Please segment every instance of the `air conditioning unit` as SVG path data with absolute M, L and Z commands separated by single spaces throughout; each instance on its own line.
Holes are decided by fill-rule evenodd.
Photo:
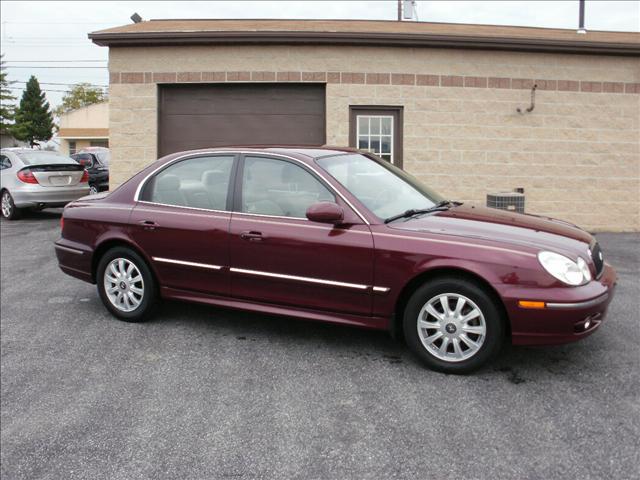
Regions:
M 525 209 L 525 197 L 524 193 L 516 192 L 506 192 L 502 193 L 487 194 L 487 207 L 510 211 L 520 213 L 524 213 Z

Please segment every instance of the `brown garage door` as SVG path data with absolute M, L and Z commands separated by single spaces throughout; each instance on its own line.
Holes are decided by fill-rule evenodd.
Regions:
M 195 85 L 165 85 L 160 87 L 159 98 L 159 156 L 179 151 L 225 145 L 249 145 L 254 144 L 279 145 L 321 145 L 325 143 L 325 86 L 321 84 L 265 84 Z

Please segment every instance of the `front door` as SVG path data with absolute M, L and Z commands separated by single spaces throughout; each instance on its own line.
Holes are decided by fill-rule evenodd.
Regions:
M 230 244 L 232 296 L 245 299 L 318 310 L 336 311 L 362 315 L 371 315 L 371 288 L 373 277 L 373 242 L 370 230 L 331 190 L 321 179 L 301 164 L 286 159 L 260 156 L 246 156 L 240 165 L 230 232 Z M 337 226 L 313 222 L 306 219 L 306 211 L 309 206 L 320 201 L 336 202 L 345 209 L 345 225 Z
M 228 232 L 231 215 L 228 206 L 229 184 L 236 155 L 209 155 L 189 158 L 173 163 L 156 174 L 146 182 L 130 220 L 131 233 L 135 241 L 150 257 L 163 287 L 222 295 L 228 295 L 230 291 L 228 271 L 229 258 L 228 253 L 229 241 Z

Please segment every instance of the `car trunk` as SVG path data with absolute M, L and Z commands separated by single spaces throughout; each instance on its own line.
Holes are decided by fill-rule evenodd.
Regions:
M 50 187 L 64 187 L 77 185 L 81 180 L 83 175 L 84 169 L 81 165 L 65 164 L 51 164 L 47 165 L 39 165 L 29 166 L 28 169 L 34 176 L 40 185 Z

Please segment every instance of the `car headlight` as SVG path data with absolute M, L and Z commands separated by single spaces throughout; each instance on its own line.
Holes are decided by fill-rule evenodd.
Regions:
M 547 272 L 555 278 L 571 286 L 578 286 L 586 283 L 591 280 L 591 274 L 587 263 L 579 256 L 576 262 L 562 255 L 548 251 L 543 251 L 538 254 L 539 262 Z

